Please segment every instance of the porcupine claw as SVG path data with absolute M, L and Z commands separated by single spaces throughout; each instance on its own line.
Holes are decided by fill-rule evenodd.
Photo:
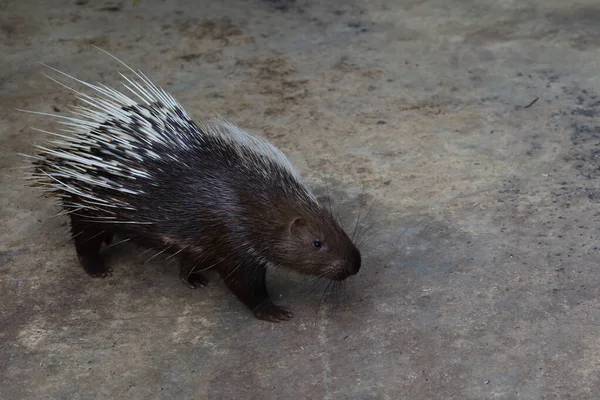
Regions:
M 103 261 L 99 256 L 89 256 L 80 257 L 80 262 L 87 273 L 92 277 L 97 278 L 101 278 L 108 277 L 112 276 L 112 269 L 106 266 Z
M 181 273 L 180 276 L 181 281 L 185 283 L 189 288 L 194 289 L 198 287 L 204 287 L 208 285 L 209 281 L 203 274 L 197 272 L 191 274 L 185 273 Z
M 188 255 L 184 253 L 180 258 L 180 268 L 179 277 L 182 282 L 186 284 L 189 288 L 194 289 L 198 287 L 203 287 L 208 286 L 209 280 L 200 270 L 195 270 L 196 264 L 195 260 Z
M 259 319 L 271 322 L 277 322 L 290 320 L 293 316 L 293 313 L 287 309 L 276 305 L 270 301 L 256 307 L 253 311 L 254 315 Z

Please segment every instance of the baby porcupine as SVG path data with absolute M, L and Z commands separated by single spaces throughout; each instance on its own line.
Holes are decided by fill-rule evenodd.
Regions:
M 142 73 L 126 66 L 135 76 L 123 76 L 123 84 L 132 97 L 102 84 L 93 85 L 51 68 L 94 91 L 90 95 L 70 88 L 85 105 L 73 107 L 74 117 L 38 113 L 58 117 L 66 128 L 60 133 L 50 133 L 58 139 L 38 147 L 34 160 L 33 181 L 59 198 L 65 213 L 70 217 L 72 235 L 80 262 L 88 275 L 104 277 L 111 274 L 111 269 L 106 267 L 99 253 L 102 243 L 109 243 L 115 232 L 143 246 L 155 248 L 179 258 L 181 265 L 180 278 L 191 287 L 207 282 L 200 271 L 214 268 L 229 288 L 258 318 L 275 322 L 292 318 L 291 312 L 270 302 L 265 283 L 266 268 L 285 267 L 301 273 L 340 281 L 358 272 L 361 262 L 360 252 L 331 214 L 307 188 L 284 154 L 265 139 L 246 132 L 221 119 L 195 123 L 173 97 L 155 85 Z

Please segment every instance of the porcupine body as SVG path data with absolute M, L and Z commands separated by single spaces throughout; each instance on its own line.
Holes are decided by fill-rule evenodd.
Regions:
M 301 273 L 340 281 L 358 272 L 361 261 L 360 252 L 331 214 L 309 191 L 284 154 L 263 138 L 246 132 L 221 119 L 198 123 L 194 122 L 175 99 L 138 71 L 131 77 L 123 76 L 127 95 L 104 85 L 92 85 L 53 69 L 92 90 L 90 94 L 75 91 L 86 106 L 73 108 L 74 117 L 57 116 L 66 127 L 54 135 L 57 139 L 38 147 L 33 175 L 35 182 L 59 198 L 65 213 L 69 215 L 74 243 L 81 264 L 89 275 L 103 277 L 111 274 L 99 252 L 102 244 L 110 242 L 115 233 L 180 259 L 180 278 L 191 287 L 207 282 L 201 271 L 213 268 L 222 276 L 227 286 L 258 318 L 275 322 L 292 318 L 292 312 L 271 302 L 265 284 L 266 268 L 286 267 Z

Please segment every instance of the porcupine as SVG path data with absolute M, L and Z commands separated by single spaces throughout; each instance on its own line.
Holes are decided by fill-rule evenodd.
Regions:
M 85 106 L 73 106 L 73 117 L 42 113 L 60 118 L 65 127 L 62 133 L 45 132 L 59 138 L 37 147 L 32 174 L 34 184 L 56 194 L 70 220 L 72 236 L 80 263 L 88 274 L 95 277 L 110 276 L 112 270 L 106 266 L 99 252 L 103 243 L 109 243 L 115 233 L 144 246 L 158 249 L 180 260 L 180 278 L 191 287 L 207 284 L 207 280 L 201 271 L 215 269 L 232 292 L 260 319 L 276 322 L 293 318 L 290 311 L 273 303 L 270 299 L 265 285 L 266 269 L 283 266 L 300 273 L 340 281 L 358 272 L 361 264 L 361 253 L 330 212 L 309 190 L 284 154 L 264 138 L 247 132 L 220 118 L 196 123 L 172 96 L 149 80 L 141 71 L 135 71 L 110 54 L 134 74 L 121 82 L 137 100 L 103 84 L 90 84 L 51 67 L 49 68 L 93 90 L 89 95 L 49 78 L 75 92 Z

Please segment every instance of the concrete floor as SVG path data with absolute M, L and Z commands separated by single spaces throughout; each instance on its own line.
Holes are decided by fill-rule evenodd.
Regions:
M 2 189 L 0 195 L 0 399 L 176 398 L 229 399 L 311 399 L 597 399 L 600 395 L 599 227 L 600 177 L 600 6 L 597 1 L 428 0 L 319 2 L 312 0 L 139 1 L 12 1 L 0 1 L 0 140 Z M 357 219 L 360 194 L 373 209 L 364 222 L 373 226 L 360 275 L 348 281 L 343 295 L 319 302 L 322 291 L 285 274 L 271 274 L 270 286 L 281 304 L 290 306 L 297 315 L 291 322 L 274 324 L 256 320 L 216 279 L 205 289 L 190 290 L 178 281 L 177 267 L 158 257 L 147 263 L 143 249 L 125 245 L 106 250 L 115 275 L 103 280 L 89 278 L 78 265 L 64 217 L 51 218 L 59 209 L 23 183 L 18 152 L 31 152 L 33 142 L 47 136 L 28 128 L 56 129 L 55 121 L 17 112 L 12 108 L 62 112 L 74 97 L 42 76 L 41 61 L 93 82 L 116 83 L 119 65 L 89 45 L 107 49 L 169 90 L 196 119 L 220 113 L 244 128 L 263 134 L 286 152 L 317 193 L 332 192 L 348 225 Z

